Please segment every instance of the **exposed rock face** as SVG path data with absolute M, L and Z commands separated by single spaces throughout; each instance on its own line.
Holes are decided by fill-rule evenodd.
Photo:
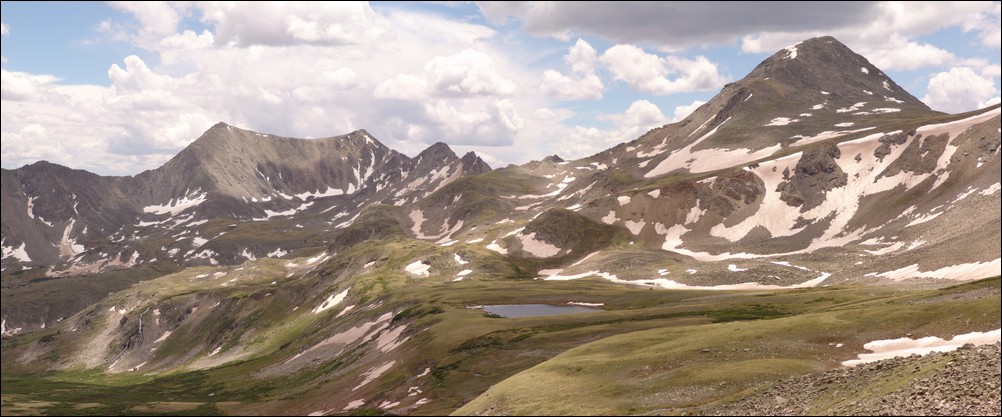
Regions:
M 826 193 L 832 189 L 845 186 L 847 182 L 848 176 L 839 166 L 836 160 L 841 157 L 841 150 L 832 144 L 816 149 L 805 152 L 796 165 L 794 172 L 791 174 L 788 170 L 783 173 L 784 182 L 780 184 L 776 191 L 781 193 L 780 199 L 792 206 L 800 206 L 802 211 L 808 211 L 824 202 Z

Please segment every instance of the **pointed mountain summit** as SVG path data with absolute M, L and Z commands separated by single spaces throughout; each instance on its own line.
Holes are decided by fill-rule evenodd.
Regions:
M 307 238 L 291 244 L 274 241 L 257 249 L 237 248 L 199 236 L 198 227 L 215 222 L 266 221 L 308 216 L 297 225 L 302 228 L 311 223 L 318 233 L 346 227 L 370 204 L 402 205 L 414 202 L 463 176 L 485 174 L 492 169 L 473 153 L 460 158 L 444 142 L 433 145 L 412 159 L 385 146 L 362 129 L 344 135 L 317 139 L 298 139 L 260 133 L 218 122 L 163 166 L 131 177 L 104 177 L 41 161 L 15 170 L 3 170 L 3 245 L 6 270 L 26 266 L 58 266 L 47 274 L 75 274 L 168 259 L 183 263 L 227 262 L 258 257 L 278 249 L 285 251 L 311 243 Z M 125 241 L 150 241 L 171 236 L 158 245 L 130 244 Z M 194 238 L 179 238 L 178 228 L 190 229 Z
M 849 100 L 853 104 L 861 101 L 875 104 L 883 102 L 889 107 L 899 108 L 903 111 L 931 111 L 926 105 L 899 86 L 878 68 L 830 35 L 809 39 L 780 50 L 757 66 L 740 84 L 749 85 L 759 81 L 772 81 L 777 88 L 781 86 L 813 99 L 839 104 L 841 100 Z
M 399 165 L 407 158 L 391 150 L 374 139 L 365 131 L 358 131 L 340 136 L 318 139 L 296 139 L 258 133 L 219 123 L 212 127 L 158 171 L 169 181 L 178 176 L 186 189 L 199 189 L 237 198 L 262 198 L 278 193 L 289 195 L 339 189 L 346 194 L 363 187 L 366 180 L 384 164 Z
M 941 114 L 932 110 L 899 86 L 878 68 L 834 38 L 827 36 L 810 39 L 780 50 L 759 65 L 743 79 L 725 86 L 721 92 L 682 121 L 654 129 L 635 141 L 613 149 L 611 154 L 597 159 L 633 160 L 643 177 L 651 178 L 675 172 L 704 173 L 762 159 L 788 148 L 802 146 L 837 137 L 859 137 L 881 124 L 914 120 Z

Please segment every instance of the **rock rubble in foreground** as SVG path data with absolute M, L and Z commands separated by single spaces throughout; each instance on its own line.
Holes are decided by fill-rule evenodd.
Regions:
M 920 357 L 897 358 L 785 380 L 738 401 L 707 410 L 705 414 L 722 415 L 992 415 L 1000 415 L 1000 380 L 1000 344 L 976 347 L 967 345 L 953 352 L 935 353 Z

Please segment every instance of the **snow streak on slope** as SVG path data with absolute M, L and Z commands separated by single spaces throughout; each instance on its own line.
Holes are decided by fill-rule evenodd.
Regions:
M 782 148 L 779 144 L 759 150 L 743 149 L 710 149 L 694 150 L 699 144 L 715 134 L 719 128 L 728 122 L 730 117 L 686 147 L 672 153 L 644 176 L 646 178 L 652 178 L 667 174 L 680 169 L 685 169 L 692 173 L 704 173 L 735 166 L 739 166 L 774 154 Z
M 685 224 L 655 224 L 655 231 L 665 239 L 662 248 L 706 262 L 781 256 L 808 253 L 827 247 L 839 247 L 859 241 L 861 237 L 882 227 L 850 227 L 850 222 L 857 220 L 864 199 L 881 193 L 909 190 L 930 180 L 937 188 L 949 174 L 948 167 L 952 157 L 959 147 L 952 142 L 962 133 L 978 124 L 999 116 L 999 108 L 987 112 L 952 122 L 921 127 L 901 143 L 889 147 L 884 139 L 898 137 L 902 132 L 877 133 L 836 145 L 842 156 L 834 161 L 846 176 L 848 184 L 827 190 L 817 205 L 805 211 L 784 201 L 780 186 L 790 180 L 785 173 L 795 171 L 804 154 L 796 153 L 745 168 L 763 182 L 764 195 L 753 206 L 756 213 L 737 223 L 720 221 L 710 225 L 710 235 L 736 243 L 749 236 L 754 231 L 766 231 L 771 238 L 791 237 L 803 233 L 808 225 L 826 225 L 821 234 L 812 236 L 802 249 L 778 253 L 731 253 L 711 254 L 687 249 L 685 236 L 695 229 L 688 220 Z M 924 141 L 939 134 L 948 134 L 949 144 L 931 173 L 919 173 L 901 170 L 892 176 L 883 174 L 915 141 Z M 630 220 L 622 224 L 636 234 L 642 222 Z M 957 276 L 945 271 L 926 272 L 927 276 Z M 930 220 L 943 213 L 940 208 L 923 218 Z M 619 222 L 613 211 L 603 220 Z M 884 252 L 900 249 L 904 244 L 894 247 L 892 241 L 892 248 L 884 248 Z M 975 273 L 988 271 L 990 266 L 982 265 Z M 978 193 L 979 189 L 971 187 L 968 194 Z M 902 273 L 914 273 L 918 270 L 909 270 Z M 965 269 L 959 266 L 949 271 Z
M 897 357 L 907 357 L 913 355 L 924 355 L 934 352 L 947 352 L 956 350 L 965 344 L 982 345 L 1002 342 L 1002 328 L 987 332 L 974 332 L 955 336 L 949 340 L 933 336 L 918 339 L 904 338 L 885 340 L 878 340 L 867 343 L 862 347 L 874 353 L 865 353 L 859 354 L 858 359 L 845 361 L 841 365 L 851 367 L 859 365 Z

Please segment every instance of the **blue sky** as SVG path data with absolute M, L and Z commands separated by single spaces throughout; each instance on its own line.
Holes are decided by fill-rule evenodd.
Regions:
M 10 169 L 42 159 L 103 174 L 128 175 L 159 166 L 218 121 L 262 132 L 297 137 L 326 137 L 364 128 L 387 145 L 412 156 L 436 141 L 448 142 L 457 152 L 476 151 L 492 164 L 521 163 L 555 153 L 568 158 L 580 158 L 634 138 L 651 128 L 679 119 L 779 49 L 809 37 L 831 34 L 863 55 L 932 108 L 949 112 L 972 110 L 998 101 L 1000 81 L 1000 2 L 805 2 L 735 3 L 411 2 L 337 3 L 69 2 L 2 2 L 2 166 Z

